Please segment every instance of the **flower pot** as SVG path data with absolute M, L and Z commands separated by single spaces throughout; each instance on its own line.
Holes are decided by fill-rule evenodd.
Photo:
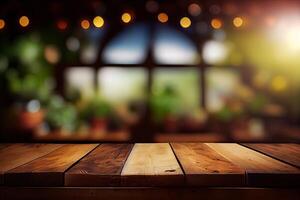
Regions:
M 20 111 L 18 114 L 18 119 L 20 128 L 26 130 L 31 130 L 35 129 L 41 125 L 44 120 L 44 117 L 45 115 L 43 110 L 39 110 L 35 112 L 24 111 Z
M 94 118 L 90 120 L 90 128 L 93 133 L 105 132 L 107 131 L 107 127 L 108 121 L 106 118 Z

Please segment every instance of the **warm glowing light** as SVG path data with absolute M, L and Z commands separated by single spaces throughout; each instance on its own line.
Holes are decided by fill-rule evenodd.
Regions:
M 166 23 L 168 20 L 168 15 L 165 13 L 159 13 L 158 18 L 158 20 L 162 23 Z
M 93 23 L 95 27 L 100 28 L 104 25 L 104 20 L 101 16 L 97 16 L 93 19 Z
M 5 26 L 5 21 L 2 19 L 0 19 L 0 29 L 3 29 Z
M 182 19 L 181 17 L 180 24 L 183 28 L 187 28 L 191 26 L 191 20 L 187 17 L 183 17 Z
M 299 38 L 300 33 L 300 14 L 296 14 L 292 15 L 291 13 L 291 15 L 287 15 L 280 17 L 276 20 L 276 22 L 271 29 L 269 29 L 270 33 L 274 40 L 278 42 L 280 44 L 281 42 L 282 47 L 283 47 L 291 52 L 295 53 L 295 55 L 300 53 L 300 36 Z
M 126 12 L 127 13 L 123 13 L 121 17 L 121 18 L 124 23 L 129 23 L 130 22 L 132 18 L 130 14 Z
M 65 30 L 68 26 L 68 23 L 64 20 L 59 20 L 57 23 L 57 28 L 61 30 Z
M 200 15 L 202 10 L 200 6 L 198 4 L 194 3 L 190 4 L 188 7 L 188 11 L 190 15 L 194 16 L 198 16 Z
M 267 16 L 264 20 L 265 24 L 270 27 L 273 27 L 274 26 L 276 22 L 276 18 L 272 16 Z
M 215 18 L 211 20 L 211 26 L 215 29 L 220 29 L 221 28 L 223 24 L 221 20 L 216 18 Z
M 81 23 L 81 27 L 84 29 L 89 29 L 90 25 L 90 22 L 89 21 L 85 19 L 86 20 L 82 20 Z
M 60 55 L 59 51 L 55 46 L 49 45 L 50 46 L 46 46 L 44 52 L 45 59 L 50 63 L 52 64 L 56 64 L 59 60 L 60 59 Z
M 29 21 L 30 22 L 28 17 L 26 16 L 22 16 L 21 18 L 20 16 L 19 23 L 22 27 L 25 27 L 29 25 Z
M 271 85 L 273 90 L 277 92 L 279 92 L 284 91 L 287 87 L 287 80 L 282 76 L 278 76 L 280 75 L 276 76 L 272 79 Z
M 240 17 L 235 17 L 233 20 L 233 25 L 238 28 L 239 27 L 240 27 L 244 24 L 244 20 Z

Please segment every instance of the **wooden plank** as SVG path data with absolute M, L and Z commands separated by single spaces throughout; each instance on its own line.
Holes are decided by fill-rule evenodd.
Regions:
M 300 173 L 299 169 L 279 161 L 255 151 L 247 148 L 240 145 L 236 144 L 209 143 L 208 145 L 233 163 L 238 165 L 246 170 L 247 176 L 248 185 L 253 186 L 298 186 L 300 178 Z
M 192 200 L 206 199 L 213 200 L 222 200 L 226 199 L 235 200 L 254 200 L 258 199 L 269 200 L 299 200 L 300 192 L 299 188 L 249 188 L 227 187 L 165 187 L 97 187 L 34 187 L 36 188 L 28 187 L 0 187 L 1 200 L 51 200 L 55 199 L 72 200 L 78 199 L 91 200 L 131 200 L 135 199 L 140 200 L 181 200 L 185 199 Z
M 0 146 L 0 151 L 5 148 L 9 146 L 11 144 L 7 143 L 1 143 Z
M 103 144 L 96 148 L 96 149 L 74 166 L 65 173 L 65 185 L 68 186 L 116 186 L 120 185 L 121 177 L 121 172 L 127 158 L 133 146 L 132 144 Z
M 300 144 L 242 144 L 242 145 L 250 148 L 260 152 L 268 155 L 272 157 L 282 161 L 288 163 L 297 167 L 300 167 Z
M 26 164 L 9 171 L 5 173 L 5 185 L 30 186 L 60 186 L 64 185 L 64 172 L 76 162 L 96 147 L 99 144 L 67 144 L 46 155 Z
M 205 144 L 201 143 L 172 143 L 171 145 L 184 171 L 186 177 L 186 181 L 188 185 L 199 186 L 240 186 L 245 184 L 245 171 L 239 167 L 233 164 L 215 151 Z
M 165 143 L 148 144 L 144 143 L 135 144 L 125 164 L 121 174 L 122 175 L 121 180 L 123 186 L 159 186 L 180 185 L 184 183 L 184 177 L 183 173 L 169 144 Z
M 33 160 L 47 154 L 56 149 L 62 146 L 63 145 L 57 144 L 11 144 L 0 150 L 0 184 L 3 184 L 4 173 L 7 171 L 17 167 Z

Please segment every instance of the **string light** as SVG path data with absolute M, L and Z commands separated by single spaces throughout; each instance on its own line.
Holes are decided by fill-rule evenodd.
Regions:
M 3 29 L 5 26 L 5 20 L 1 19 L 0 20 L 0 29 Z
M 97 16 L 93 19 L 93 23 L 95 27 L 100 28 L 104 25 L 104 20 L 101 16 Z
M 122 14 L 121 18 L 124 23 L 129 23 L 130 22 L 132 18 L 130 14 L 126 12 Z
M 233 25 L 238 28 L 242 26 L 244 24 L 244 20 L 240 17 L 235 17 L 233 20 Z
M 87 28 L 88 30 L 90 26 L 90 22 L 87 20 L 85 19 L 81 21 L 81 27 L 86 30 Z
M 211 20 L 211 26 L 215 29 L 220 29 L 221 28 L 223 24 L 221 20 L 217 18 L 215 18 Z
M 26 16 L 21 16 L 19 20 L 19 22 L 20 26 L 25 27 L 27 27 L 28 26 L 30 22 L 28 17 Z
M 158 16 L 158 20 L 162 23 L 166 23 L 168 20 L 168 15 L 165 13 L 159 13 Z
M 190 27 L 191 25 L 191 20 L 187 17 L 183 17 L 182 19 L 181 17 L 180 23 L 181 27 L 186 28 Z

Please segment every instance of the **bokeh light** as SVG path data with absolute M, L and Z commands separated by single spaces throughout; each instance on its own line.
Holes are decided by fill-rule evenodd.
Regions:
M 235 17 L 233 20 L 233 25 L 238 28 L 242 26 L 244 24 L 244 20 L 240 17 Z
M 129 13 L 126 12 L 122 14 L 121 18 L 124 23 L 129 23 L 131 21 L 132 17 Z
M 215 18 L 211 20 L 211 25 L 214 29 L 218 29 L 222 28 L 223 24 L 223 23 L 220 19 L 216 18 Z
M 57 28 L 61 30 L 67 30 L 65 29 L 69 26 L 68 25 L 67 21 L 63 20 L 59 20 L 56 25 L 57 25 Z
M 149 2 L 148 0 L 146 4 L 145 7 L 146 5 L 146 10 L 151 13 L 154 13 L 158 11 L 159 7 L 158 3 L 157 2 L 153 0 L 149 0 Z
M 58 49 L 53 45 L 49 45 L 45 47 L 44 54 L 45 58 L 48 62 L 52 64 L 56 64 L 60 59 L 61 56 Z
M 183 17 L 182 19 L 181 17 L 180 23 L 181 27 L 186 28 L 190 27 L 191 25 L 191 20 L 187 17 Z
M 287 87 L 287 80 L 285 79 L 286 78 L 280 75 L 273 77 L 271 84 L 272 90 L 274 90 L 276 92 L 280 92 L 284 91 Z
M 188 10 L 189 14 L 195 17 L 200 15 L 202 11 L 201 7 L 197 4 L 195 3 L 193 3 L 188 6 Z
M 5 20 L 4 19 L 0 19 L 0 29 L 3 29 L 5 26 Z
M 162 23 L 166 23 L 168 20 L 168 15 L 165 13 L 159 13 L 158 16 L 158 20 Z
M 100 28 L 104 25 L 104 20 L 101 16 L 97 16 L 93 19 L 93 23 L 95 27 Z
M 27 27 L 28 26 L 30 22 L 28 17 L 26 16 L 21 16 L 19 20 L 19 22 L 20 26 L 25 27 Z
M 68 49 L 69 50 L 74 52 L 79 50 L 80 46 L 80 41 L 75 37 L 71 37 L 66 40 L 66 45 Z
M 86 30 L 87 28 L 88 30 L 90 26 L 90 22 L 87 20 L 85 19 L 81 21 L 81 27 Z

